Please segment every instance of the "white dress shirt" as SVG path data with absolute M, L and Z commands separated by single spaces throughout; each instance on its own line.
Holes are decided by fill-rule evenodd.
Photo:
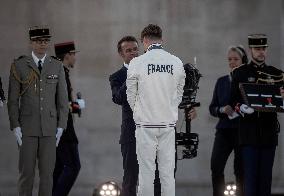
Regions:
M 42 68 L 46 57 L 46 53 L 43 58 L 39 59 L 34 53 L 32 50 L 32 57 L 36 65 L 38 66 L 38 63 L 40 59 L 42 63 Z

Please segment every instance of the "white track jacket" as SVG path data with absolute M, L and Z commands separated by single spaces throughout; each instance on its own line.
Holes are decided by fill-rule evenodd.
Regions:
M 176 126 L 175 125 L 178 118 L 178 106 L 182 99 L 184 83 L 185 83 L 185 73 L 182 61 L 177 57 L 167 52 L 158 44 L 155 44 L 150 46 L 147 52 L 140 56 L 135 58 L 130 62 L 127 74 L 127 81 L 126 79 L 127 91 L 126 89 L 128 103 L 133 111 L 133 117 L 137 126 L 143 126 L 151 128 L 155 127 L 159 128 Z

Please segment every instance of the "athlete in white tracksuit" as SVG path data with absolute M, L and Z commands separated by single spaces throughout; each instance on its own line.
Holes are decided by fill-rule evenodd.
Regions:
M 127 99 L 129 104 L 133 111 L 133 115 L 136 125 L 136 150 L 139 166 L 139 177 L 138 196 L 154 196 L 153 186 L 155 167 L 155 159 L 157 155 L 161 187 L 161 196 L 175 196 L 175 181 L 174 177 L 175 157 L 175 132 L 174 128 L 178 119 L 178 106 L 181 101 L 183 93 L 183 89 L 185 81 L 185 73 L 182 61 L 177 57 L 167 52 L 163 49 L 161 44 L 154 43 L 149 46 L 145 54 L 135 58 L 130 62 L 126 80 L 127 90 Z

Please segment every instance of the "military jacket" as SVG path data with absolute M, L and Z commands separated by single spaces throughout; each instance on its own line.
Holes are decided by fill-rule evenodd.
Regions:
M 48 56 L 45 59 L 41 73 L 31 56 L 25 56 L 16 60 L 12 63 L 9 80 L 8 105 L 8 111 L 11 130 L 16 127 L 21 127 L 23 135 L 30 136 L 55 136 L 57 127 L 66 128 L 68 113 L 68 98 L 65 77 L 64 71 L 62 63 Z
M 69 110 L 68 117 L 67 126 L 63 133 L 63 134 L 60 140 L 60 143 L 66 143 L 64 142 L 73 143 L 78 143 L 78 139 L 76 134 L 75 131 L 73 117 L 71 110 Z M 67 85 L 68 99 L 69 103 L 73 102 L 72 93 L 73 89 L 72 88 L 71 82 L 70 80 L 69 69 L 64 66 L 65 76 L 66 83 Z
M 244 117 L 240 117 L 238 122 L 239 136 L 239 140 L 241 145 L 269 146 L 278 144 L 279 123 L 277 119 L 277 113 L 271 112 L 258 112 L 256 111 L 252 114 L 245 114 Z M 263 73 L 274 75 L 280 75 L 284 73 L 275 67 L 264 64 L 259 66 L 250 61 L 250 63 L 242 66 L 234 70 L 232 77 L 231 92 L 230 101 L 230 105 L 234 108 L 237 103 L 244 103 L 239 88 L 239 83 L 259 83 L 260 79 L 268 80 L 267 75 L 260 74 Z

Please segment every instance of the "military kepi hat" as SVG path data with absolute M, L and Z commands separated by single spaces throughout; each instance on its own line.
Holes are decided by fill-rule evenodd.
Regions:
M 61 57 L 66 54 L 72 52 L 80 52 L 75 49 L 75 45 L 73 41 L 70 42 L 58 43 L 54 45 L 56 57 L 60 58 Z
M 39 38 L 49 38 L 51 37 L 50 33 L 49 28 L 43 27 L 39 27 L 35 26 L 37 27 L 33 27 L 29 29 L 29 34 L 30 40 L 33 40 Z
M 248 35 L 248 44 L 250 48 L 253 47 L 268 47 L 267 40 L 267 36 L 264 34 L 250 34 L 252 35 Z

